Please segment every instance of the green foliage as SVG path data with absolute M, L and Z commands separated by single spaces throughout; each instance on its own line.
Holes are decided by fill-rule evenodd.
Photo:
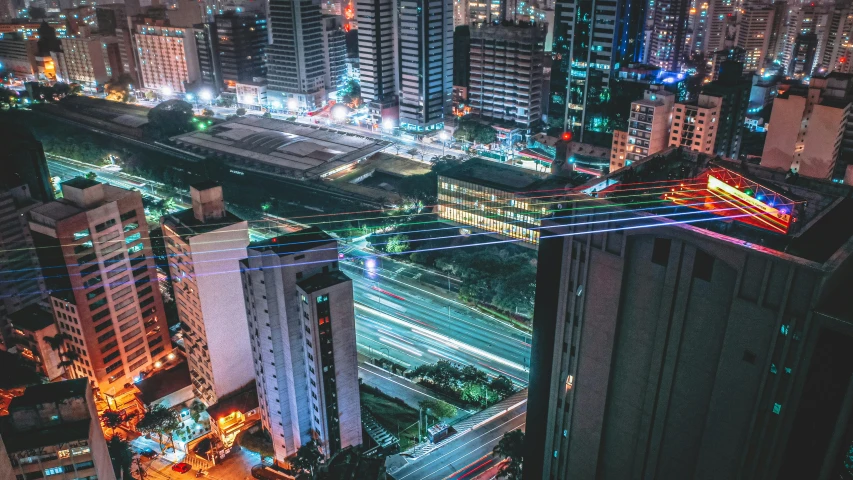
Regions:
M 133 454 L 127 441 L 118 436 L 114 435 L 107 441 L 107 445 L 116 478 L 120 478 L 129 479 L 133 478 L 131 474 L 131 467 L 133 458 Z
M 395 235 L 387 238 L 385 248 L 386 252 L 390 253 L 395 254 L 401 253 L 409 249 L 409 238 L 405 235 Z
M 104 87 L 107 99 L 126 103 L 130 100 L 131 96 L 130 86 L 132 82 L 132 78 L 127 74 L 123 73 L 119 77 L 112 79 L 105 84 Z
M 261 430 L 260 431 L 253 433 L 246 431 L 241 432 L 236 439 L 236 443 L 246 449 L 257 453 L 263 457 L 273 457 L 274 453 L 272 441 L 269 435 L 265 432 Z
M 264 118 L 272 118 L 272 116 L 271 112 L 267 111 L 268 112 L 264 112 L 262 116 Z
M 157 99 L 157 95 L 153 91 L 149 90 L 145 92 L 145 96 L 146 100 L 151 101 L 153 101 Z
M 161 450 L 163 449 L 163 436 L 170 436 L 170 443 L 173 443 L 173 434 L 182 425 L 179 418 L 175 412 L 161 404 L 151 406 L 147 406 L 143 417 L 136 426 L 137 430 L 144 433 L 151 434 L 157 434 Z
M 242 116 L 246 115 L 247 112 L 245 108 L 239 107 L 241 108 L 237 108 L 235 113 L 236 113 L 237 116 Z
M 510 461 L 502 466 L 496 478 L 506 478 L 510 480 L 521 480 L 524 451 L 524 442 L 525 436 L 523 431 L 519 429 L 514 431 L 506 432 L 493 450 L 493 454 L 501 458 L 506 458 Z
M 406 153 L 412 156 L 415 156 L 422 152 L 417 148 L 410 148 Z
M 85 174 L 85 178 L 89 180 L 96 180 L 97 176 L 97 173 L 92 171 L 90 171 Z
M 214 111 L 208 108 L 206 108 L 202 110 L 202 116 L 208 117 L 212 117 L 215 115 Z
M 192 129 L 193 109 L 191 104 L 181 100 L 168 100 L 157 105 L 148 112 L 149 127 L 155 135 L 163 137 L 168 137 L 188 132 Z
M 216 100 L 215 104 L 218 106 L 228 108 L 232 107 L 234 104 L 234 100 L 230 97 L 225 96 L 221 96 Z
M 297 451 L 296 456 L 292 462 L 292 466 L 298 470 L 306 472 L 313 478 L 317 467 L 323 457 L 316 443 L 313 440 L 301 446 Z
M 497 132 L 491 127 L 473 120 L 464 120 L 460 122 L 459 127 L 454 133 L 454 137 L 458 140 L 481 144 L 490 144 L 497 141 Z
M 111 410 L 106 410 L 101 415 L 101 419 L 105 427 L 110 429 L 112 434 L 114 435 L 117 428 L 131 419 L 135 417 L 135 414 L 129 414 L 121 411 Z
M 444 401 L 428 399 L 427 400 L 423 400 L 418 403 L 419 406 L 426 415 L 435 418 L 439 421 L 443 419 L 450 419 L 456 416 L 458 412 L 456 407 Z
M 456 398 L 464 402 L 484 408 L 505 398 L 515 392 L 511 381 L 505 377 L 500 376 L 490 381 L 489 376 L 484 372 L 472 366 L 463 367 L 446 360 L 441 360 L 433 364 L 425 364 L 405 373 L 405 376 L 427 386 L 432 387 L 451 397 Z
M 342 102 L 356 108 L 362 104 L 360 85 L 356 80 L 349 80 L 349 82 L 342 87 L 339 92 L 342 96 Z
M 498 394 L 486 385 L 481 383 L 475 383 L 465 383 L 461 390 L 461 396 L 462 400 L 468 403 L 477 405 L 483 408 L 495 403 L 499 400 Z
M 206 411 L 206 407 L 203 403 L 196 399 L 193 402 L 190 408 L 190 415 L 194 422 L 199 423 L 200 418 L 202 413 Z

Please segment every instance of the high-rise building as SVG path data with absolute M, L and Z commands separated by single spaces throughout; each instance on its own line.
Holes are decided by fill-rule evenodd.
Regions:
M 451 115 L 453 76 L 453 0 L 426 1 L 422 0 L 400 0 L 399 29 L 400 67 L 399 125 L 401 129 L 417 134 L 439 131 L 443 129 L 447 118 Z
M 317 442 L 324 456 L 328 457 L 344 448 L 361 444 L 362 439 L 352 282 L 338 267 L 337 242 L 322 231 L 311 228 L 250 245 L 248 258 L 240 263 L 255 373 L 263 427 L 271 433 L 276 462 L 280 463 L 297 452 L 298 448 L 313 439 Z
M 62 183 L 63 198 L 31 209 L 29 225 L 44 274 L 55 319 L 60 329 L 69 335 L 68 346 L 79 356 L 70 372 L 74 377 L 86 377 L 104 393 L 115 392 L 152 368 L 155 363 L 163 361 L 172 350 L 153 257 L 141 194 L 79 177 Z
M 5 71 L 12 72 L 20 76 L 33 78 L 37 72 L 36 59 L 37 51 L 37 40 L 26 39 L 20 34 L 16 32 L 3 34 L 0 37 L 0 61 Z
M 690 0 L 655 0 L 653 11 L 654 22 L 650 41 L 648 58 L 650 63 L 665 70 L 678 72 L 690 53 L 689 28 L 689 18 Z M 713 36 L 708 36 L 709 45 L 714 41 Z M 722 3 L 726 0 L 714 0 Z M 711 14 L 713 19 L 714 12 L 712 10 Z
M 668 144 L 670 146 L 683 147 L 700 153 L 713 154 L 720 115 L 721 98 L 700 94 L 696 102 L 688 104 L 676 103 L 674 107 L 670 138 Z
M 812 82 L 816 86 L 820 86 L 822 90 L 820 96 L 825 100 L 830 100 L 837 104 L 841 104 L 853 102 L 853 74 L 849 73 L 831 72 L 825 79 L 819 78 Z M 853 184 L 853 137 L 853 108 L 847 118 L 846 125 L 840 147 L 840 151 L 833 176 L 833 180 L 842 180 L 846 184 Z
M 211 91 L 211 97 L 217 96 L 223 89 L 224 83 L 222 79 L 222 75 L 216 45 L 218 41 L 217 37 L 216 24 L 212 22 L 201 23 L 194 25 L 193 32 L 194 36 L 199 67 L 199 81 L 202 86 Z
M 761 165 L 786 171 L 792 170 L 803 176 L 825 179 L 830 179 L 835 170 L 850 112 L 850 98 L 838 99 L 822 97 L 822 89 L 827 79 L 815 77 L 808 89 L 792 89 L 774 99 L 770 122 L 771 127 L 768 131 L 761 159 Z
M 702 87 L 701 93 L 710 96 L 721 98 L 720 113 L 718 123 L 714 151 L 716 155 L 734 159 L 739 159 L 743 129 L 743 123 L 746 115 L 752 83 L 750 79 L 742 76 L 742 63 L 730 61 L 722 62 L 718 79 Z
M 77 83 L 93 89 L 101 87 L 112 78 L 121 74 L 122 64 L 117 37 L 96 35 L 86 36 L 68 37 L 60 39 L 63 50 L 51 53 L 56 70 L 57 80 L 68 83 Z
M 243 387 L 255 378 L 247 366 L 252 361 L 245 310 L 242 303 L 239 261 L 246 257 L 246 248 L 249 242 L 248 223 L 226 210 L 221 186 L 209 181 L 191 185 L 192 208 L 162 217 L 161 221 L 179 319 L 182 323 L 187 356 L 195 395 L 208 405 L 216 403 L 218 399 Z
M 9 414 L 0 421 L 0 474 L 9 479 L 50 478 L 70 478 L 112 480 L 116 478 L 105 438 L 95 406 L 92 388 L 84 379 L 77 379 L 31 386 L 26 389 L 23 395 L 13 398 L 8 408 Z
M 185 92 L 187 84 L 192 83 L 199 79 L 199 63 L 193 28 L 162 26 L 153 26 L 138 24 L 135 28 L 134 38 L 137 46 L 140 78 L 145 88 L 157 91 L 170 88 L 172 92 Z
M 541 121 L 541 93 L 543 76 L 545 28 L 539 25 L 513 26 L 489 25 L 474 25 L 472 29 L 470 53 L 468 59 L 471 70 L 469 81 L 468 104 L 472 110 L 472 114 L 489 120 L 503 123 L 508 122 L 526 129 Z
M 253 13 L 243 13 L 227 12 L 214 17 L 214 23 L 216 27 L 216 46 L 215 50 L 220 68 L 222 80 L 227 88 L 233 90 L 238 82 L 252 81 L 253 77 L 266 77 L 265 52 L 268 40 L 267 23 L 266 16 Z
M 626 165 L 630 165 L 631 161 L 630 160 L 626 160 L 627 156 L 628 132 L 620 130 L 614 130 L 613 135 L 611 151 L 610 168 L 610 172 L 613 172 Z
M 504 6 L 509 0 L 467 0 L 468 19 L 464 24 L 492 24 L 499 23 L 505 18 L 503 14 Z
M 322 17 L 318 0 L 271 0 L 269 4 L 269 17 L 270 43 L 267 47 L 267 62 L 268 98 L 271 103 L 279 102 L 290 110 L 314 110 L 323 106 L 327 101 L 325 88 L 326 68 L 326 54 L 323 50 L 323 30 Z
M 358 26 L 358 54 L 360 73 L 360 82 L 362 98 L 367 105 L 372 119 L 377 123 L 384 123 L 383 118 L 395 124 L 397 119 L 398 87 L 399 64 L 397 34 L 396 8 L 394 0 L 357 0 L 356 7 Z
M 749 72 L 757 71 L 762 69 L 769 50 L 774 17 L 776 10 L 773 6 L 752 4 L 746 6 L 738 21 L 738 27 L 734 45 L 745 50 L 745 60 L 744 71 Z
M 330 96 L 344 86 L 344 82 L 346 75 L 346 61 L 347 57 L 346 34 L 344 30 L 343 17 L 336 15 L 323 15 L 323 38 L 324 50 L 326 53 L 326 64 L 325 68 L 326 74 L 325 87 Z
M 668 144 L 670 128 L 672 121 L 675 96 L 669 92 L 661 89 L 659 90 L 645 90 L 643 99 L 632 102 L 630 114 L 628 121 L 628 144 L 626 148 L 627 153 L 626 160 L 634 162 L 665 149 Z
M 128 17 L 139 13 L 139 6 L 138 1 L 133 2 L 129 0 L 122 4 L 97 5 L 96 10 L 97 19 L 100 33 L 113 36 L 117 39 L 121 64 L 121 73 L 129 75 L 135 87 L 140 85 L 136 57 L 131 36 L 132 32 Z
M 706 41 L 703 53 L 708 54 L 716 51 L 725 49 L 730 46 L 727 42 L 731 37 L 728 27 L 730 21 L 736 14 L 739 7 L 743 5 L 743 2 L 737 2 L 729 0 L 707 0 L 708 6 L 708 16 L 707 29 L 705 35 Z
M 31 190 L 27 184 L 5 188 L 0 184 L 0 339 L 8 350 L 14 343 L 9 329 L 10 315 L 28 306 L 40 303 L 46 298 L 46 287 L 27 220 L 27 213 L 42 203 L 31 197 Z
M 780 172 L 752 165 L 745 174 L 740 162 L 712 161 L 708 155 L 672 150 L 663 156 L 651 157 L 603 178 L 585 193 L 562 200 L 561 218 L 543 219 L 533 326 L 528 412 L 526 425 L 524 479 L 726 478 L 775 479 L 836 478 L 851 441 L 850 407 L 853 403 L 853 333 L 848 322 L 853 224 L 843 220 L 853 214 L 850 188 L 801 177 L 797 183 L 784 183 L 784 194 L 779 193 Z M 638 194 L 637 181 L 647 188 Z
M 0 162 L 3 166 L 3 174 L 0 178 L 0 188 L 4 187 L 9 188 L 26 185 L 30 196 L 37 201 L 46 202 L 54 199 L 53 188 L 42 145 L 30 131 L 21 125 L 10 122 L 1 122 L 0 127 L 0 143 L 3 147 L 0 151 Z

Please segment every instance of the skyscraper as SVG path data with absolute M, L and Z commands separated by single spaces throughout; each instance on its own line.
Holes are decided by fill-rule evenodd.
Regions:
M 221 186 L 209 181 L 191 185 L 192 208 L 165 216 L 161 220 L 178 314 L 183 326 L 186 351 L 195 395 L 209 406 L 217 402 L 219 398 L 237 390 L 253 380 L 252 372 L 246 367 L 251 361 L 247 326 L 240 291 L 239 260 L 245 258 L 249 240 L 247 223 L 226 210 Z
M 453 0 L 428 1 L 424 0 L 400 0 L 399 20 L 400 76 L 400 128 L 418 135 L 444 129 L 445 119 L 451 115 L 453 71 Z
M 315 227 L 250 245 L 248 258 L 240 262 L 253 358 L 263 427 L 271 433 L 277 463 L 296 453 L 299 447 L 314 439 L 326 458 L 343 448 L 361 444 L 361 425 L 352 288 L 351 280 L 338 269 L 337 242 Z
M 325 67 L 326 76 L 325 81 L 325 86 L 330 95 L 337 91 L 342 87 L 346 74 L 346 60 L 347 56 L 346 35 L 342 21 L 343 17 L 336 15 L 324 15 L 322 20 L 323 22 L 323 40 L 326 64 Z
M 853 399 L 853 331 L 843 317 L 849 316 L 850 261 L 853 244 L 853 224 L 840 220 L 853 214 L 849 188 L 801 177 L 797 184 L 785 184 L 785 195 L 777 193 L 778 170 L 751 166 L 745 175 L 739 162 L 710 161 L 710 156 L 672 151 L 666 156 L 645 159 L 603 178 L 594 188 L 617 185 L 592 197 L 582 194 L 563 200 L 559 219 L 543 220 L 534 316 L 528 411 L 526 430 L 525 479 L 726 478 L 775 479 L 835 478 L 821 473 L 837 471 L 851 441 L 849 412 Z M 638 195 L 637 181 L 649 189 Z
M 684 61 L 689 57 L 690 49 L 688 38 L 688 30 L 690 0 L 656 0 L 653 12 L 654 24 L 651 34 L 651 43 L 648 47 L 650 51 L 648 59 L 650 63 L 668 71 L 679 71 Z M 713 43 L 714 38 L 711 34 L 707 40 L 709 45 Z M 726 0 L 718 0 L 722 2 Z
M 152 254 L 141 194 L 79 177 L 62 183 L 63 199 L 47 203 L 31 210 L 29 225 L 43 270 L 55 319 L 61 330 L 71 336 L 66 345 L 80 356 L 70 371 L 76 377 L 86 377 L 103 392 L 117 391 L 143 373 L 150 371 L 156 362 L 164 360 L 172 349 Z
M 267 64 L 268 96 L 270 103 L 279 102 L 291 110 L 312 110 L 322 107 L 326 102 L 325 80 L 326 76 L 326 57 L 323 48 L 323 26 L 319 0 L 271 0 L 269 6 L 269 17 L 270 43 L 267 47 Z
M 3 121 L 0 125 L 0 143 L 4 147 L 0 151 L 0 164 L 3 170 L 3 174 L 0 178 L 0 188 L 4 187 L 8 188 L 26 185 L 32 198 L 37 201 L 46 202 L 54 199 L 53 189 L 42 145 L 29 130 L 15 123 Z
M 771 35 L 775 19 L 776 8 L 768 5 L 756 5 L 752 4 L 744 7 L 744 11 L 740 16 L 735 41 L 735 45 L 745 50 L 745 59 L 744 72 L 754 72 L 763 69 L 765 60 L 769 52 Z
M 751 80 L 742 76 L 742 63 L 730 61 L 722 61 L 718 79 L 705 85 L 701 90 L 702 94 L 721 98 L 721 104 L 714 149 L 715 154 L 724 157 L 735 159 L 739 159 L 743 129 L 743 123 L 746 115 L 751 87 Z
M 252 13 L 243 13 L 227 12 L 223 14 L 214 16 L 217 37 L 216 48 L 222 79 L 226 87 L 233 89 L 238 82 L 251 81 L 254 77 L 266 77 L 265 52 L 268 40 L 267 23 L 267 18 L 263 15 Z
M 382 122 L 383 117 L 395 123 L 397 118 L 398 86 L 399 64 L 397 35 L 398 25 L 394 0 L 357 0 L 356 7 L 358 26 L 358 45 L 361 93 L 364 101 L 367 105 L 372 119 L 377 123 Z

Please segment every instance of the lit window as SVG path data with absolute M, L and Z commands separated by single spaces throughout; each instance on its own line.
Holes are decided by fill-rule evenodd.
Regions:
M 782 405 L 778 403 L 774 403 L 773 409 L 773 413 L 778 415 L 780 413 Z

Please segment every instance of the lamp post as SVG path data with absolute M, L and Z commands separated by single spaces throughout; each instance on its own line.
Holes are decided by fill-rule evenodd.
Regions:
M 442 142 L 442 158 L 445 154 L 445 149 L 446 143 L 449 138 L 449 134 L 444 130 L 443 130 L 439 133 L 439 137 Z

